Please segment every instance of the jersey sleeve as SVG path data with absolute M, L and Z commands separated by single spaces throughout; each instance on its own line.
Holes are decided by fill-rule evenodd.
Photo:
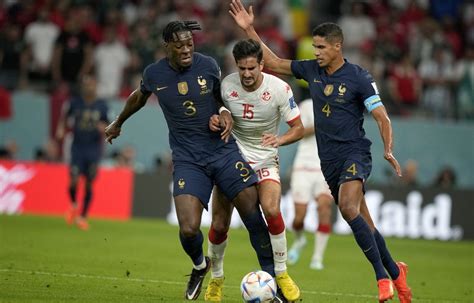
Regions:
M 300 116 L 300 111 L 295 101 L 293 93 L 291 87 L 286 83 L 282 83 L 285 85 L 279 86 L 281 88 L 279 102 L 280 102 L 279 107 L 280 113 L 287 123 L 291 123 Z
M 384 105 L 382 103 L 376 83 L 371 74 L 367 70 L 363 70 L 360 78 L 360 88 L 359 92 L 362 100 L 369 113 L 370 112 L 377 107 Z
M 309 68 L 311 68 L 311 62 L 315 60 L 293 60 L 291 63 L 291 70 L 294 75 L 297 79 L 302 79 L 308 81 L 309 76 Z
M 149 72 L 150 66 L 146 67 L 143 73 L 142 79 L 140 83 L 140 90 L 143 94 L 148 95 L 153 91 L 149 82 Z

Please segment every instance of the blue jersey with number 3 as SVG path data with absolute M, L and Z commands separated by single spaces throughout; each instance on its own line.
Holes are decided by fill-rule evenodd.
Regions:
M 179 71 L 175 70 L 171 67 L 167 58 L 162 59 L 150 65 L 145 69 L 141 86 L 141 91 L 146 94 L 153 93 L 157 96 L 169 129 L 169 141 L 174 161 L 187 161 L 202 165 L 206 165 L 211 156 L 216 157 L 224 150 L 228 148 L 237 148 L 235 141 L 232 137 L 225 147 L 226 143 L 220 138 L 220 132 L 212 132 L 209 128 L 209 119 L 213 114 L 217 114 L 217 105 L 214 96 L 220 96 L 220 70 L 216 62 L 213 58 L 194 52 L 192 66 Z
M 361 151 L 370 153 L 371 141 L 365 137 L 365 132 L 363 128 L 364 112 L 367 104 L 381 104 L 376 85 L 374 80 L 368 72 L 357 65 L 345 61 L 344 65 L 331 75 L 327 74 L 324 69 L 320 68 L 316 60 L 301 60 L 299 61 L 292 61 L 291 66 L 292 71 L 296 78 L 306 80 L 309 85 L 310 94 L 313 101 L 314 120 L 319 153 L 321 161 L 332 161 L 346 157 L 352 153 Z

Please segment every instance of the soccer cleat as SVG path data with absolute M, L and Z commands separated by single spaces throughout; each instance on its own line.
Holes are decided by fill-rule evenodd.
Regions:
M 278 286 L 277 288 L 277 292 L 274 298 L 271 302 L 272 303 L 288 303 L 288 300 L 284 297 L 280 288 Z
M 324 265 L 323 264 L 320 260 L 313 259 L 310 264 L 310 268 L 316 270 L 322 270 L 324 269 Z
M 382 303 L 387 301 L 393 298 L 394 294 L 392 282 L 390 279 L 381 279 L 377 281 L 379 292 L 378 299 L 379 297 L 379 303 Z
M 216 302 L 221 302 L 222 300 L 222 293 L 224 281 L 224 277 L 220 278 L 212 278 L 210 279 L 206 290 L 205 297 L 204 296 L 205 301 Z
M 185 292 L 185 299 L 188 300 L 195 300 L 198 298 L 201 291 L 203 281 L 205 277 L 205 276 L 210 269 L 211 265 L 211 260 L 207 257 L 205 257 L 206 265 L 207 266 L 203 269 L 199 270 L 193 269 L 190 275 L 189 274 L 190 278 L 188 282 L 186 291 Z
M 306 239 L 304 236 L 300 239 L 296 240 L 293 244 L 291 248 L 288 252 L 288 264 L 292 265 L 296 264 L 300 257 L 301 252 L 304 247 L 305 247 L 306 243 Z
M 411 303 L 412 299 L 412 294 L 411 290 L 408 286 L 407 281 L 408 265 L 403 262 L 396 262 L 397 265 L 400 273 L 397 279 L 393 281 L 394 284 L 398 294 L 398 296 L 400 303 Z
M 294 301 L 299 299 L 300 295 L 300 291 L 298 287 L 286 271 L 284 272 L 276 275 L 276 281 L 284 296 L 288 301 Z
M 89 229 L 89 225 L 86 218 L 82 217 L 78 217 L 76 220 L 76 224 L 79 229 L 86 231 Z
M 71 206 L 71 207 L 66 213 L 65 218 L 66 222 L 68 225 L 72 225 L 75 221 L 78 215 L 78 207 L 76 206 Z

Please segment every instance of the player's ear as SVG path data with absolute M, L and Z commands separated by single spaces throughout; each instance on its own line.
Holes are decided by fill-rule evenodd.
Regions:
M 263 71 L 264 67 L 264 61 L 263 58 L 259 64 L 260 71 Z

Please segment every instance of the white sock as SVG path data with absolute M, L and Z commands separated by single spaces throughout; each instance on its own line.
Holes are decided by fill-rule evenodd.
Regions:
M 211 243 L 208 238 L 208 255 L 211 261 L 211 277 L 214 278 L 220 278 L 224 277 L 224 268 L 223 270 L 224 261 L 225 249 L 227 245 L 228 241 L 227 239 L 223 242 L 219 244 L 215 244 Z
M 306 238 L 303 230 L 297 230 L 299 231 L 294 231 L 294 235 L 295 235 L 294 241 L 292 245 L 292 249 L 301 250 L 304 245 L 305 247 L 306 242 Z
M 285 231 L 282 232 L 282 233 L 275 235 L 270 234 L 270 238 L 273 251 L 274 266 L 275 274 L 279 274 L 286 271 L 287 269 L 286 263 L 287 259 L 287 244 Z
M 322 262 L 323 260 L 324 253 L 326 249 L 327 244 L 329 237 L 329 233 L 323 233 L 318 231 L 315 236 L 314 253 L 312 259 L 315 260 Z
M 202 270 L 203 269 L 207 267 L 205 266 L 207 266 L 205 257 L 204 257 L 202 262 L 198 265 L 195 265 L 193 264 L 194 269 L 198 270 Z

